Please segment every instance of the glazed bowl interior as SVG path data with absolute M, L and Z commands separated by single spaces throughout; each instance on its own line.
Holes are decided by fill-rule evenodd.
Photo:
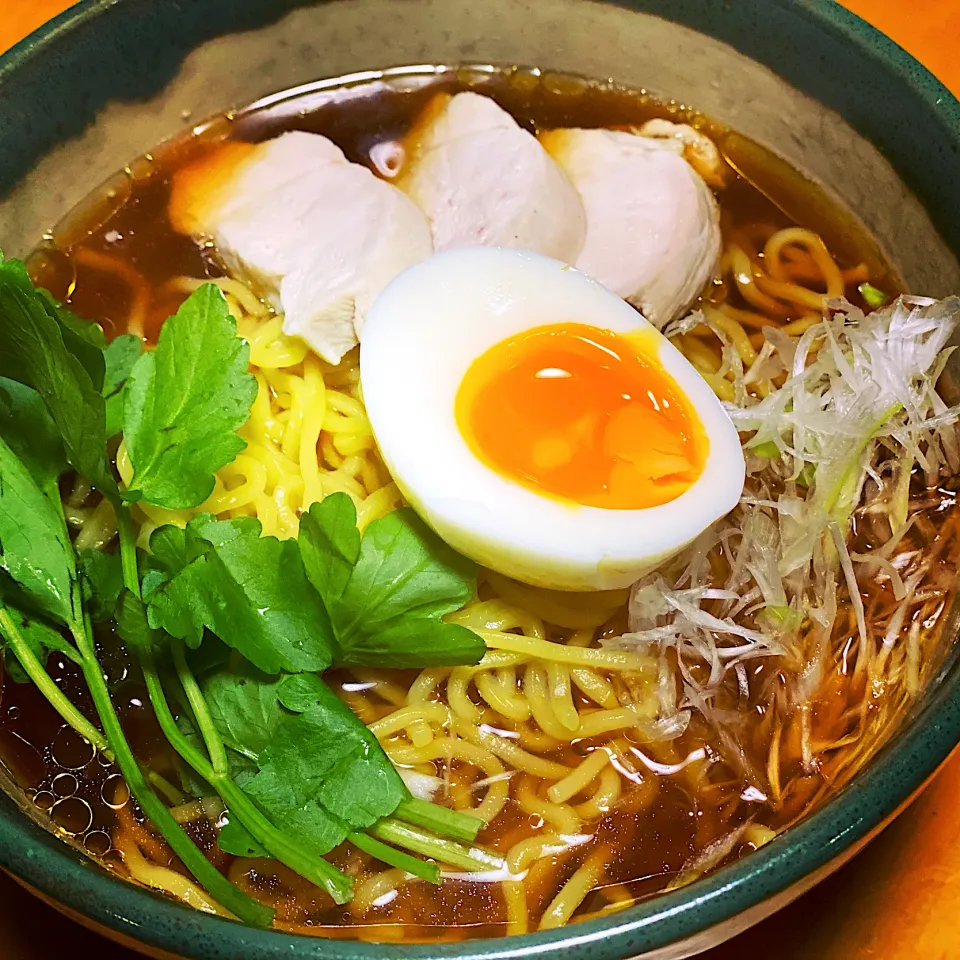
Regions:
M 947 214 L 960 208 L 960 183 L 954 170 L 960 137 L 960 105 L 907 54 L 835 4 L 785 0 L 720 4 L 699 0 L 595 2 L 584 0 L 353 0 L 313 3 L 267 0 L 206 0 L 201 4 L 139 4 L 131 0 L 88 0 L 0 60 L 0 241 L 6 254 L 23 256 L 65 212 L 118 169 L 183 127 L 282 90 L 329 78 L 401 65 L 520 64 L 615 81 L 689 104 L 774 151 L 822 186 L 875 236 L 911 291 L 939 297 L 960 290 L 960 225 Z M 736 932 L 787 902 L 847 859 L 913 796 L 960 739 L 960 673 L 950 656 L 900 732 L 851 785 L 811 817 L 755 854 L 696 883 L 601 920 L 579 923 L 568 929 L 496 941 L 471 941 L 443 946 L 392 946 L 323 940 L 253 930 L 200 914 L 114 878 L 46 830 L 39 815 L 24 816 L 11 783 L 0 805 L 0 864 L 30 886 L 84 918 L 156 950 L 188 957 L 407 958 L 455 957 L 500 958 L 554 954 L 592 960 L 638 956 L 683 957 Z M 314 96 L 331 95 L 321 82 Z

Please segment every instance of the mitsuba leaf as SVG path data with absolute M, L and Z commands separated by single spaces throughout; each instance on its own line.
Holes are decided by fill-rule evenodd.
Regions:
M 199 515 L 181 532 L 162 527 L 151 537 L 152 569 L 145 575 L 143 586 L 151 625 L 185 641 L 189 646 L 199 646 L 206 628 L 265 673 L 322 671 L 332 664 L 332 630 L 326 610 L 307 580 L 296 542 L 261 536 L 262 526 L 253 517 L 219 521 L 208 515 Z
M 106 348 L 104 352 L 105 369 L 103 388 L 102 392 L 105 400 L 106 418 L 106 435 L 111 437 L 119 433 L 123 426 L 123 393 L 125 385 L 134 365 L 144 351 L 141 339 L 128 333 L 115 338 Z
M 40 488 L 26 467 L 6 442 L 0 439 L 0 566 L 21 589 L 37 609 L 65 624 L 71 623 L 74 618 L 74 592 L 75 570 L 73 549 L 60 510 Z
M 84 598 L 94 623 L 106 622 L 113 619 L 123 586 L 122 566 L 119 554 L 112 554 L 92 549 L 78 552 L 78 557 Z
M 214 489 L 214 473 L 233 460 L 245 445 L 236 432 L 247 420 L 257 389 L 256 379 L 248 373 L 249 347 L 237 334 L 236 322 L 230 314 L 224 296 L 217 287 L 209 283 L 198 289 L 162 327 L 156 350 L 143 354 L 134 364 L 124 389 L 124 436 L 134 473 L 125 496 L 131 500 L 143 499 L 169 509 L 189 509 L 203 502 Z
M 185 528 L 172 525 L 164 525 L 153 532 L 150 539 L 150 554 L 154 560 L 172 572 L 176 572 L 190 560 L 187 532 Z M 210 515 L 206 515 L 205 520 L 211 519 Z
M 310 778 L 323 782 L 316 797 L 320 804 L 354 829 L 364 829 L 380 818 L 394 812 L 399 803 L 410 796 L 394 766 L 387 758 L 375 736 L 368 729 L 319 677 L 305 674 L 281 679 L 277 695 L 283 707 L 298 715 L 296 725 L 314 734 L 307 738 L 310 743 L 323 744 L 326 757 L 321 757 L 319 748 L 304 771 Z M 268 747 L 261 765 L 261 773 L 274 765 L 278 770 L 297 762 L 295 755 L 298 735 L 290 723 Z
M 285 715 L 277 695 L 277 680 L 248 667 L 239 672 L 218 672 L 203 682 L 203 692 L 215 723 L 227 747 L 256 764 L 268 746 L 275 732 Z
M 306 674 L 275 679 L 224 673 L 206 683 L 204 692 L 221 735 L 232 751 L 240 753 L 258 768 L 254 776 L 244 775 L 242 787 L 275 823 L 296 834 L 314 852 L 323 854 L 343 842 L 349 832 L 369 827 L 380 818 L 392 814 L 409 793 L 374 736 L 317 676 Z M 240 827 L 234 825 L 220 837 L 221 847 L 229 852 L 249 855 L 257 847 Z
M 114 395 L 118 389 L 122 387 L 143 351 L 143 341 L 138 337 L 131 334 L 123 334 L 115 338 L 106 347 L 103 354 L 104 367 L 103 396 L 108 397 Z
M 0 434 L 19 458 L 42 489 L 57 479 L 66 467 L 65 454 L 60 434 L 41 396 L 30 387 L 9 378 L 0 378 Z
M 4 260 L 0 255 L 0 375 L 33 388 L 41 397 L 62 438 L 68 461 L 85 477 L 105 494 L 116 494 L 116 485 L 107 465 L 104 400 L 101 394 L 104 368 L 103 357 L 98 342 L 102 342 L 102 332 L 91 325 L 85 326 L 65 309 L 58 307 L 47 293 L 34 288 L 23 264 L 16 260 Z
M 356 511 L 346 494 L 334 494 L 315 504 L 302 516 L 299 541 L 308 577 L 321 596 L 330 614 L 337 642 L 337 662 L 342 664 L 405 667 L 452 665 L 480 662 L 486 648 L 481 638 L 464 627 L 444 623 L 441 617 L 462 607 L 475 593 L 475 566 L 438 539 L 412 511 L 405 507 L 371 523 L 361 539 L 356 527 Z
M 353 621 L 368 620 L 368 614 L 375 613 L 380 623 L 387 623 L 404 616 L 435 617 L 458 610 L 475 594 L 475 566 L 436 537 L 410 508 L 401 508 L 371 523 L 363 536 L 359 558 L 341 599 L 353 609 Z M 349 623 L 349 628 L 356 631 L 358 623 Z
M 156 591 L 184 568 L 197 554 L 188 555 L 187 546 L 187 535 L 185 529 L 172 525 L 166 525 L 155 530 L 151 535 L 149 552 L 142 553 L 139 565 L 142 579 L 142 597 L 148 604 Z M 189 629 L 185 620 L 184 630 Z
M 140 653 L 145 653 L 157 647 L 161 642 L 162 635 L 159 631 L 152 629 L 148 621 L 146 608 L 142 601 L 129 590 L 125 589 L 121 592 L 116 608 L 115 617 L 118 634 L 130 648 Z
M 482 638 L 468 628 L 457 624 L 448 624 L 438 618 L 408 616 L 395 619 L 370 628 L 354 631 L 350 636 L 338 663 L 360 665 L 379 665 L 397 668 L 448 666 L 479 663 L 487 649 Z
M 227 752 L 231 777 L 241 787 L 257 774 L 258 769 L 254 762 L 227 746 Z M 199 753 L 204 754 L 207 748 L 191 711 L 183 711 L 176 718 L 177 727 L 187 740 Z M 179 773 L 184 790 L 193 796 L 200 798 L 209 795 L 210 785 L 185 764 Z M 171 686 L 175 686 L 175 681 L 171 679 Z
M 225 821 L 221 827 L 217 836 L 217 843 L 222 851 L 231 855 L 248 858 L 257 857 L 270 858 L 270 853 L 254 839 L 239 822 L 231 818 L 227 811 Z
M 104 385 L 105 369 L 104 351 L 106 347 L 106 339 L 100 325 L 79 318 L 66 307 L 56 301 L 49 292 L 43 289 L 38 289 L 38 293 L 45 299 L 60 325 L 65 344 L 70 353 L 81 363 L 88 373 L 94 386 L 101 389 Z
M 235 665 L 241 662 L 241 658 L 217 637 L 208 631 L 205 635 L 203 642 L 199 648 L 185 650 L 185 657 L 193 674 L 198 677 L 204 677 L 226 668 L 231 663 Z
M 59 652 L 75 662 L 79 662 L 79 655 L 66 638 L 53 627 L 37 619 L 28 616 L 8 606 L 7 611 L 15 623 L 20 634 L 41 664 L 45 664 L 51 652 Z M 4 647 L 4 667 L 7 674 L 17 683 L 31 682 L 16 657 Z M 0 634 L 0 645 L 4 639 Z
M 323 598 L 329 609 L 341 599 L 359 557 L 361 548 L 361 535 L 357 525 L 356 510 L 351 499 L 345 494 L 333 494 L 312 505 L 309 511 L 301 515 L 299 541 L 307 576 Z

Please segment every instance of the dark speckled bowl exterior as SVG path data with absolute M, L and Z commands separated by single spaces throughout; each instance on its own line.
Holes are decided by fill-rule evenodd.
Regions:
M 960 105 L 928 72 L 892 42 L 829 0 L 409 0 L 86 0 L 0 58 L 0 241 L 9 253 L 23 254 L 54 220 L 110 173 L 190 120 L 311 80 L 402 63 L 519 62 L 613 78 L 690 102 L 771 147 L 825 185 L 877 235 L 911 288 L 940 296 L 960 289 L 960 176 Z M 405 947 L 324 940 L 255 930 L 199 913 L 115 878 L 44 828 L 41 820 L 10 796 L 0 794 L 0 866 L 64 911 L 153 955 L 218 960 L 503 960 L 557 955 L 569 960 L 687 957 L 732 935 L 793 899 L 851 856 L 911 800 L 960 741 L 960 669 L 951 655 L 901 731 L 860 776 L 822 809 L 756 853 L 687 887 L 607 917 L 560 930 L 507 939 Z

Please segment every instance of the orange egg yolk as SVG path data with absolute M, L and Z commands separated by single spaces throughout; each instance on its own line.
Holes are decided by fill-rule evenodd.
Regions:
M 656 360 L 653 343 L 644 351 L 645 334 L 628 337 L 583 324 L 565 323 L 531 329 L 499 343 L 476 360 L 467 371 L 456 398 L 455 412 L 459 429 L 475 455 L 489 467 L 535 491 L 588 506 L 612 509 L 640 509 L 665 504 L 683 494 L 701 474 L 709 447 L 702 425 L 677 384 Z

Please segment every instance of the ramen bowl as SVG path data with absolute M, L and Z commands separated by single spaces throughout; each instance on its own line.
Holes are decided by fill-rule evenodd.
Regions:
M 908 288 L 938 298 L 960 290 L 960 225 L 950 213 L 960 208 L 960 184 L 955 175 L 960 139 L 960 104 L 906 52 L 836 4 L 783 0 L 718 5 L 701 0 L 594 2 L 587 0 L 339 0 L 325 3 L 209 0 L 202 4 L 139 4 L 132 0 L 86 0 L 0 58 L 0 238 L 6 255 L 25 256 L 49 228 L 116 170 L 194 122 L 293 88 L 320 100 L 329 93 L 323 78 L 371 79 L 396 64 L 533 64 L 545 72 L 609 79 L 688 104 L 773 151 L 825 189 L 875 237 Z M 687 957 L 721 942 L 787 904 L 846 862 L 912 800 L 960 741 L 960 668 L 950 652 L 900 729 L 848 786 L 816 811 L 752 854 L 680 889 L 566 928 L 495 940 L 467 940 L 443 945 L 360 943 L 257 930 L 196 911 L 117 878 L 45 826 L 47 821 L 6 776 L 0 804 L 0 866 L 44 899 L 78 920 L 150 955 L 201 958 L 364 960 L 562 956 L 571 960 Z

